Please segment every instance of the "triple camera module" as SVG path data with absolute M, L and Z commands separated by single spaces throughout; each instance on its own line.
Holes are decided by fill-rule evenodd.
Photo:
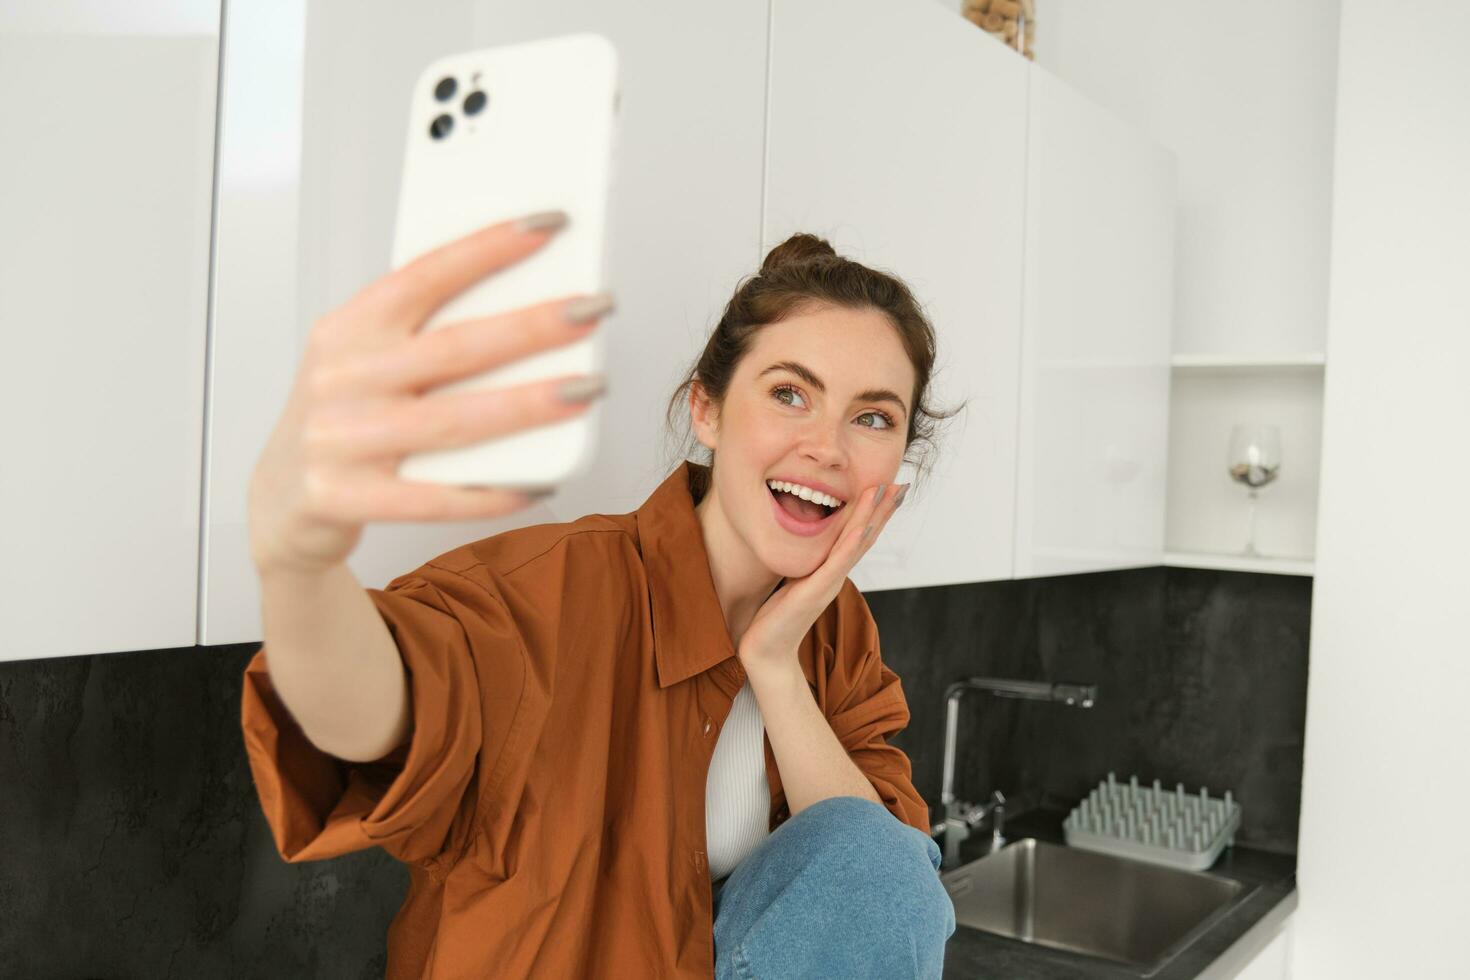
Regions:
M 474 116 L 481 112 L 487 103 L 487 97 L 484 92 L 477 89 L 469 92 L 462 101 L 461 110 L 468 116 Z M 433 119 L 430 125 L 430 135 L 437 140 L 447 137 L 453 129 L 454 119 L 450 113 L 442 113 Z M 437 83 L 434 89 L 435 98 L 440 102 L 448 102 L 455 97 L 459 87 L 456 78 L 447 75 Z

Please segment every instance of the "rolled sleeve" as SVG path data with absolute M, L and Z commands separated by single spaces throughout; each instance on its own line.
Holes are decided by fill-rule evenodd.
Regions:
M 268 647 L 258 651 L 246 668 L 242 699 L 242 730 L 259 798 L 280 855 L 288 862 L 319 860 L 378 845 L 397 859 L 432 869 L 457 859 L 471 836 L 478 799 L 486 788 L 486 760 L 497 764 L 507 745 L 524 675 L 524 646 L 504 606 L 481 589 L 482 600 L 465 606 L 463 592 L 440 589 L 432 580 L 455 574 L 427 566 L 390 582 L 386 589 L 366 589 L 402 655 L 413 709 L 410 740 L 381 759 L 366 763 L 348 762 L 322 751 L 308 740 L 275 691 L 267 667 Z M 496 698 L 483 698 L 480 676 L 494 677 Z

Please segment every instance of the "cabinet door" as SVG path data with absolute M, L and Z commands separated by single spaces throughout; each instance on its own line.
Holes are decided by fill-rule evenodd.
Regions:
M 1283 928 L 1269 943 L 1235 974 L 1235 980 L 1288 980 L 1290 973 L 1289 965 L 1291 928 L 1291 923 L 1289 919 Z
M 251 642 L 261 638 L 258 579 L 250 556 L 247 498 L 251 472 L 288 398 L 314 320 L 387 271 L 410 86 L 430 58 L 466 45 L 472 21 L 469 0 L 439 4 L 431 17 L 418 5 L 312 3 L 309 23 L 305 0 L 281 0 L 269 3 L 227 3 L 222 79 L 214 304 L 211 320 L 208 453 L 206 458 L 199 645 Z M 418 525 L 389 525 L 398 538 L 400 572 L 417 565 L 409 554 Z M 386 584 L 378 575 L 368 585 Z
M 444 54 L 588 30 L 608 36 L 619 52 L 621 101 L 617 155 L 609 218 L 609 281 L 618 309 L 604 321 L 610 392 L 600 405 L 599 454 L 590 473 L 564 487 L 547 502 L 497 521 L 370 524 L 350 563 L 362 584 L 377 587 L 445 550 L 516 527 L 634 510 L 678 462 L 664 440 L 664 406 L 741 276 L 757 271 L 767 15 L 765 4 L 702 5 L 668 0 L 579 0 L 544 4 L 457 0 L 436 4 L 430 17 L 421 5 L 318 0 L 301 23 L 260 5 L 232 4 L 227 57 L 242 57 L 232 77 L 249 103 L 248 117 L 224 124 L 241 126 L 239 146 L 222 148 L 222 200 L 233 205 L 219 242 L 223 261 L 211 406 L 210 500 L 203 643 L 251 642 L 260 638 L 258 586 L 248 552 L 246 492 L 250 472 L 282 406 L 313 321 L 388 271 L 411 86 L 425 63 Z M 250 18 L 251 28 L 235 29 L 235 17 Z
M 0 445 L 0 661 L 190 646 L 195 637 L 202 428 L 219 14 L 219 0 L 195 0 L 141 10 L 125 4 L 58 5 L 31 0 L 0 6 L 0 260 L 0 315 L 6 352 L 0 360 Z
M 1031 71 L 1026 226 L 1025 306 L 1022 348 L 1015 560 L 1017 578 L 1157 565 L 1163 561 L 1174 223 L 1177 181 L 1175 156 L 1033 65 Z
M 924 486 L 915 488 L 850 577 L 864 591 L 1005 579 L 1012 574 L 1017 377 L 1020 321 L 1027 84 L 1027 61 L 939 5 L 856 0 L 839 5 L 812 0 L 775 0 L 772 19 L 763 250 L 801 230 L 826 238 L 840 254 L 902 277 L 924 306 L 936 330 L 938 355 L 930 399 L 940 409 L 969 406 L 937 432 L 934 466 Z M 897 482 L 912 481 L 915 467 L 905 464 Z

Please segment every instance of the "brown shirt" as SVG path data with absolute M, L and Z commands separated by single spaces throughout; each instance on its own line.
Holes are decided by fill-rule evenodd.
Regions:
M 319 860 L 377 845 L 409 866 L 407 898 L 389 929 L 387 978 L 713 977 L 712 887 L 706 856 L 705 784 L 718 733 L 745 679 L 714 589 L 689 481 L 699 464 L 682 463 L 635 512 L 516 529 L 457 548 L 369 593 L 403 655 L 415 719 L 410 741 L 377 762 L 356 764 L 323 753 L 310 744 L 274 692 L 263 647 L 246 667 L 241 724 L 257 791 L 279 852 L 287 862 Z M 798 662 L 837 737 L 896 818 L 928 834 L 929 809 L 912 784 L 910 761 L 886 739 L 907 727 L 910 715 L 899 677 L 881 662 L 877 628 L 862 595 L 849 579 L 801 643 Z M 771 831 L 790 817 L 769 737 L 765 737 Z

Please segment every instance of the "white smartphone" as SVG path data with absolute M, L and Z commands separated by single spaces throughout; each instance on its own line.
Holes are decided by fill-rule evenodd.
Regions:
M 487 277 L 451 300 L 422 327 L 425 332 L 458 321 L 499 313 L 566 295 L 606 290 L 606 216 L 611 185 L 619 97 L 617 51 L 604 36 L 581 33 L 461 53 L 437 59 L 424 69 L 413 89 L 392 257 L 393 267 L 486 225 L 544 210 L 564 210 L 570 222 L 534 254 Z M 596 449 L 602 407 L 600 398 L 579 416 L 471 445 L 411 454 L 402 459 L 397 474 L 407 480 L 467 486 L 478 485 L 520 490 L 555 486 L 590 469 Z M 507 387 L 555 376 L 601 372 L 605 363 L 600 328 L 583 341 L 537 353 L 494 369 L 434 388 L 425 398 L 464 390 Z

